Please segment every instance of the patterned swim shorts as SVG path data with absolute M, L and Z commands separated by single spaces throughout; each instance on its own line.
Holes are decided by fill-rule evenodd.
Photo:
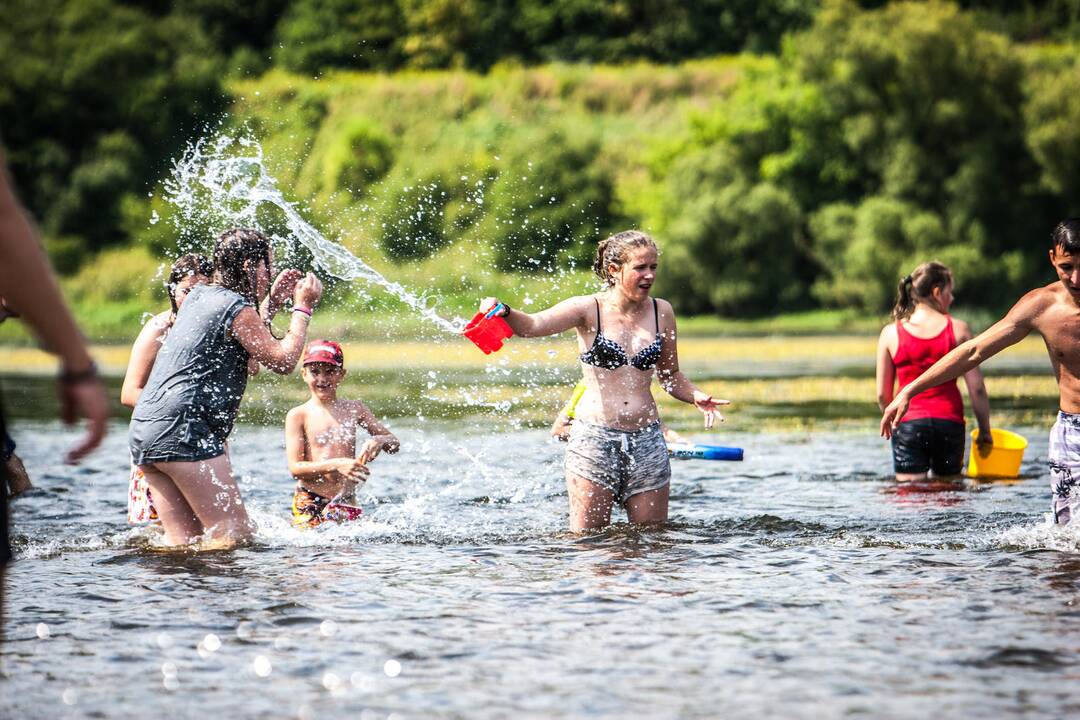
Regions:
M 295 491 L 292 506 L 293 524 L 298 526 L 315 527 L 325 522 L 343 522 L 358 519 L 362 516 L 362 510 L 359 506 L 341 504 L 333 502 L 329 499 L 298 486 Z
M 1069 524 L 1075 507 L 1078 503 L 1078 495 L 1080 488 L 1075 487 L 1080 477 L 1080 415 L 1060 412 L 1050 434 L 1049 447 L 1049 463 L 1051 478 L 1052 508 L 1055 524 Z
M 662 434 L 660 422 L 656 422 L 636 431 L 625 431 L 596 425 L 577 419 L 572 423 L 565 459 L 565 469 L 567 473 L 583 478 L 612 492 L 618 504 L 623 505 L 634 495 L 660 489 L 669 484 L 671 473 L 668 450 Z

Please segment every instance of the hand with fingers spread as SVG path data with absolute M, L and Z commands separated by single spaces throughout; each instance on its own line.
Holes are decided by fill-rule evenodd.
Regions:
M 729 405 L 731 401 L 713 398 L 712 396 L 699 390 L 694 390 L 693 395 L 693 403 L 704 415 L 704 425 L 706 429 L 712 428 L 716 420 L 722 423 L 725 419 L 718 409 L 720 406 Z

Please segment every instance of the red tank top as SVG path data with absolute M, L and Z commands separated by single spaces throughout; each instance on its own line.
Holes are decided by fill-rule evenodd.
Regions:
M 898 348 L 893 358 L 900 390 L 911 383 L 932 365 L 956 346 L 956 342 L 951 318 L 947 318 L 947 324 L 937 336 L 927 339 L 915 337 L 905 330 L 901 322 L 897 322 Z M 955 379 L 924 391 L 914 397 L 902 421 L 929 418 L 964 422 L 963 401 Z

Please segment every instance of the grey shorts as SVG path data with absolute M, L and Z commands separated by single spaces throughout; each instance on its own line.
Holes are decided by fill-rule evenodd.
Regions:
M 1069 523 L 1074 509 L 1080 512 L 1076 506 L 1080 501 L 1080 487 L 1076 486 L 1080 478 L 1080 415 L 1060 412 L 1050 434 L 1049 445 L 1049 462 L 1051 478 L 1052 508 L 1055 523 L 1064 525 Z
M 659 421 L 637 431 L 623 431 L 576 420 L 572 423 L 565 459 L 565 473 L 583 478 L 612 492 L 621 506 L 633 495 L 660 489 L 669 484 L 671 473 L 668 452 Z

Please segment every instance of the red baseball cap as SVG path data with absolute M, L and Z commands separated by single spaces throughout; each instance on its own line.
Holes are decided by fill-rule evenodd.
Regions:
M 337 342 L 326 340 L 316 340 L 309 343 L 303 357 L 302 364 L 306 365 L 314 363 L 328 363 L 339 367 L 343 367 L 344 361 L 343 352 L 341 347 Z

